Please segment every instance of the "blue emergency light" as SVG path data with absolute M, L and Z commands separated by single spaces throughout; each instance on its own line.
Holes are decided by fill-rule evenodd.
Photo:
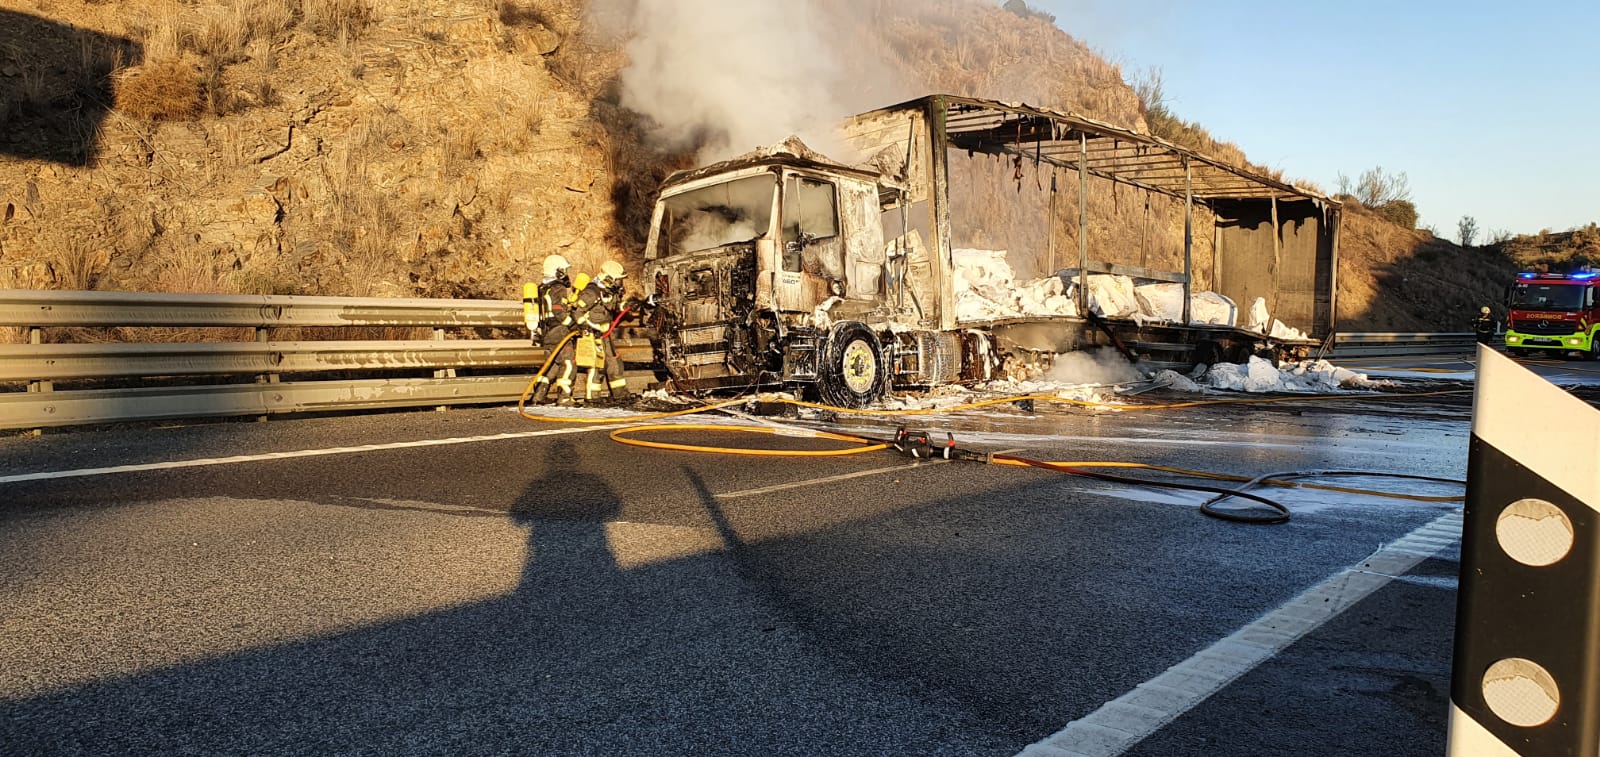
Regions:
M 1518 278 L 1525 279 L 1532 279 L 1536 277 L 1536 274 L 1531 272 L 1526 272 L 1518 274 Z
M 1595 278 L 1596 276 L 1600 276 L 1600 273 L 1594 272 L 1588 272 L 1586 273 L 1579 273 L 1571 274 L 1569 278 L 1576 280 L 1585 280 Z

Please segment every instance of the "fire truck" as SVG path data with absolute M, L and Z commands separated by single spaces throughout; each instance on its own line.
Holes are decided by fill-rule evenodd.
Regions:
M 1561 356 L 1574 351 L 1590 359 L 1600 359 L 1600 271 L 1585 271 L 1569 274 L 1522 272 L 1509 288 L 1506 303 L 1509 313 L 1504 345 L 1511 354 L 1521 356 L 1544 352 Z

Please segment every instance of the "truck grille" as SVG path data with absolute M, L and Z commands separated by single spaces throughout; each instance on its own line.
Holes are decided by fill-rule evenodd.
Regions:
M 726 338 L 726 325 L 721 325 L 685 328 L 679 330 L 680 341 L 686 346 L 694 346 L 710 344 L 722 344 Z
M 720 365 L 725 362 L 727 353 L 724 351 L 712 351 L 710 352 L 693 353 L 684 356 L 684 364 L 691 366 Z
M 1567 335 L 1576 332 L 1576 323 L 1569 321 L 1561 321 L 1526 319 L 1513 320 L 1512 330 L 1525 334 L 1548 335 Z

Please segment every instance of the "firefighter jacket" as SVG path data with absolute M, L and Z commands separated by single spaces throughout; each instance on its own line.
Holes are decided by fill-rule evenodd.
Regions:
M 535 306 L 540 326 L 544 331 L 549 332 L 558 327 L 571 327 L 574 323 L 572 308 L 574 299 L 571 285 L 565 277 L 544 281 L 539 286 L 538 295 Z
M 572 313 L 579 325 L 599 336 L 606 334 L 611 328 L 614 321 L 622 311 L 622 299 L 620 291 L 613 291 L 597 283 L 592 283 L 577 295 L 577 302 L 573 305 Z

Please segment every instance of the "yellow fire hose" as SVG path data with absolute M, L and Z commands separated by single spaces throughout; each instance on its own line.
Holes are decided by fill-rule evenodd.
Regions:
M 801 457 L 845 456 L 889 449 L 891 443 L 851 434 L 787 427 L 698 424 L 632 425 L 612 431 L 608 438 L 623 444 L 664 450 L 748 456 Z M 1263 518 L 1228 515 L 1202 508 L 1207 514 L 1232 520 L 1256 523 L 1278 523 L 1288 520 L 1288 508 L 1243 490 L 1254 484 L 1310 489 L 1421 502 L 1459 502 L 1464 496 L 1427 496 L 1286 480 L 1282 478 L 1258 478 L 1125 461 L 1040 461 L 1008 455 L 971 456 L 967 458 L 1002 465 L 1038 467 L 1076 475 L 1087 475 L 1126 483 L 1209 491 L 1256 500 L 1273 508 L 1276 512 Z M 945 407 L 899 410 L 876 410 L 840 407 L 787 398 L 764 400 L 773 403 L 862 416 L 905 416 L 944 413 L 1026 401 L 1053 403 L 1079 407 L 1129 411 L 1173 409 L 1228 404 L 1258 404 L 1328 400 L 1344 401 L 1400 397 L 1408 398 L 1465 394 L 1473 390 L 1444 390 L 1397 395 L 1307 395 L 1290 397 L 1199 400 L 1151 405 L 1120 405 L 1062 398 L 1047 394 L 1031 394 L 992 398 Z M 653 431 L 688 431 L 726 433 L 758 433 L 807 437 L 852 443 L 857 446 L 818 450 L 791 450 L 682 444 L 636 439 L 631 435 Z M 544 422 L 587 423 L 634 423 L 702 413 L 747 403 L 749 398 L 737 398 L 674 411 L 633 415 L 590 418 L 538 415 L 527 411 L 526 402 L 560 350 L 578 332 L 572 332 L 553 349 L 518 400 L 518 413 L 525 419 Z M 1243 483 L 1248 486 L 1233 490 L 1090 473 L 1083 469 L 1126 468 L 1150 470 L 1184 476 Z M 1392 474 L 1341 471 L 1329 475 L 1353 475 L 1357 473 L 1379 477 L 1395 477 L 1464 484 L 1456 480 Z

